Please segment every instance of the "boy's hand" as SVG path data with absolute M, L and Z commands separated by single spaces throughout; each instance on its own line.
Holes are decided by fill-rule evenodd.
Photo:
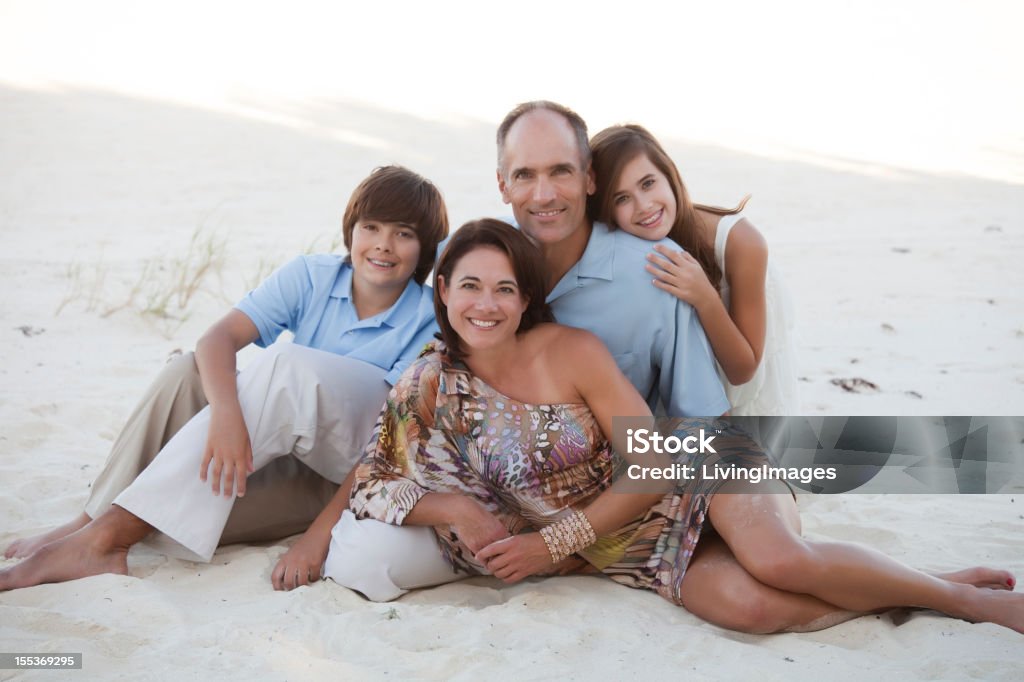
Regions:
M 238 498 L 245 495 L 247 475 L 253 471 L 253 458 L 248 432 L 240 410 L 219 411 L 211 407 L 211 417 L 208 438 L 199 474 L 202 481 L 207 481 L 208 473 L 212 481 L 213 494 L 220 494 L 222 488 L 221 484 L 223 475 L 223 493 L 225 497 L 230 496 L 236 489 Z

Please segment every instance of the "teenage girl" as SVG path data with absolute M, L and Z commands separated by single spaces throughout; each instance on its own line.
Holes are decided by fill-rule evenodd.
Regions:
M 658 243 L 646 269 L 654 276 L 653 284 L 690 304 L 698 314 L 716 358 L 733 415 L 782 415 L 798 413 L 795 369 L 792 348 L 792 310 L 781 283 L 769 265 L 767 245 L 762 235 L 741 213 L 749 195 L 733 210 L 692 203 L 677 169 L 657 140 L 642 126 L 631 124 L 608 127 L 590 140 L 597 188 L 587 207 L 591 217 L 643 239 L 657 241 L 667 237 L 682 247 L 683 251 Z

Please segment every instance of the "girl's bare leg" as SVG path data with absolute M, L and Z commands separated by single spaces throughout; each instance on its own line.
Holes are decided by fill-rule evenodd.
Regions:
M 726 544 L 713 533 L 702 537 L 684 576 L 681 591 L 683 606 L 693 614 L 709 622 L 728 629 L 757 634 L 787 631 L 813 631 L 833 626 L 864 614 L 845 610 L 808 595 L 782 591 L 757 581 L 738 563 Z
M 0 571 L 0 591 L 32 586 L 45 583 L 61 582 L 104 573 L 127 574 L 127 555 L 129 548 L 150 533 L 154 529 L 137 517 L 113 504 L 109 510 L 76 532 L 45 545 L 19 564 Z
M 848 543 L 808 541 L 801 537 L 795 502 L 781 483 L 769 481 L 758 484 L 734 484 L 712 499 L 709 514 L 712 523 L 739 562 L 756 580 L 783 591 L 807 594 L 846 610 L 864 612 L 901 606 L 928 608 L 965 620 L 993 622 L 1024 633 L 1024 595 L 1004 590 L 987 589 L 930 575 L 908 567 L 871 548 Z M 967 574 L 955 573 L 949 575 L 970 578 Z
M 92 519 L 83 511 L 79 516 L 64 524 L 43 533 L 15 540 L 4 551 L 4 558 L 22 558 L 30 556 L 45 545 L 65 537 L 85 527 Z

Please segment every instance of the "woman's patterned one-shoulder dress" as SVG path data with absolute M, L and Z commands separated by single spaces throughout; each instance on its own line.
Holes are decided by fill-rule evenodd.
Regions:
M 444 353 L 436 350 L 419 358 L 396 383 L 378 422 L 376 437 L 357 470 L 350 506 L 359 518 L 373 518 L 399 526 L 420 498 L 429 492 L 470 494 L 505 523 L 511 534 L 544 527 L 585 506 L 612 484 L 613 458 L 609 445 L 586 404 L 529 404 L 510 399 L 472 375 L 464 365 L 452 365 Z M 694 479 L 681 483 L 643 515 L 580 553 L 591 565 L 618 582 L 634 587 L 654 590 L 678 605 L 683 575 L 700 536 L 711 496 L 721 481 Z M 482 568 L 448 526 L 435 528 L 441 547 L 451 565 L 472 575 Z M 703 462 L 755 466 L 765 463 L 764 455 L 751 448 L 740 452 L 709 454 Z

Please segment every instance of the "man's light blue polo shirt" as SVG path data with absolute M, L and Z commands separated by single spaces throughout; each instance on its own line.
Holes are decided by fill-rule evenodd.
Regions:
M 719 416 L 730 408 L 719 378 L 709 345 L 696 313 L 690 305 L 653 286 L 652 277 L 645 269 L 646 256 L 657 242 L 642 240 L 621 230 L 611 230 L 603 223 L 595 223 L 587 246 L 581 258 L 560 280 L 547 298 L 558 322 L 591 331 L 607 345 L 619 367 L 655 411 L 660 400 L 669 416 Z M 678 245 L 666 239 L 663 243 L 677 249 Z
M 352 267 L 342 255 L 308 255 L 298 257 L 281 267 L 234 306 L 251 319 L 261 335 L 256 344 L 264 348 L 273 343 L 284 330 L 291 331 L 297 344 L 357 359 L 387 370 L 386 380 L 393 385 L 438 329 L 435 321 L 432 289 L 410 280 L 397 302 L 389 309 L 375 316 L 359 320 L 352 297 Z

